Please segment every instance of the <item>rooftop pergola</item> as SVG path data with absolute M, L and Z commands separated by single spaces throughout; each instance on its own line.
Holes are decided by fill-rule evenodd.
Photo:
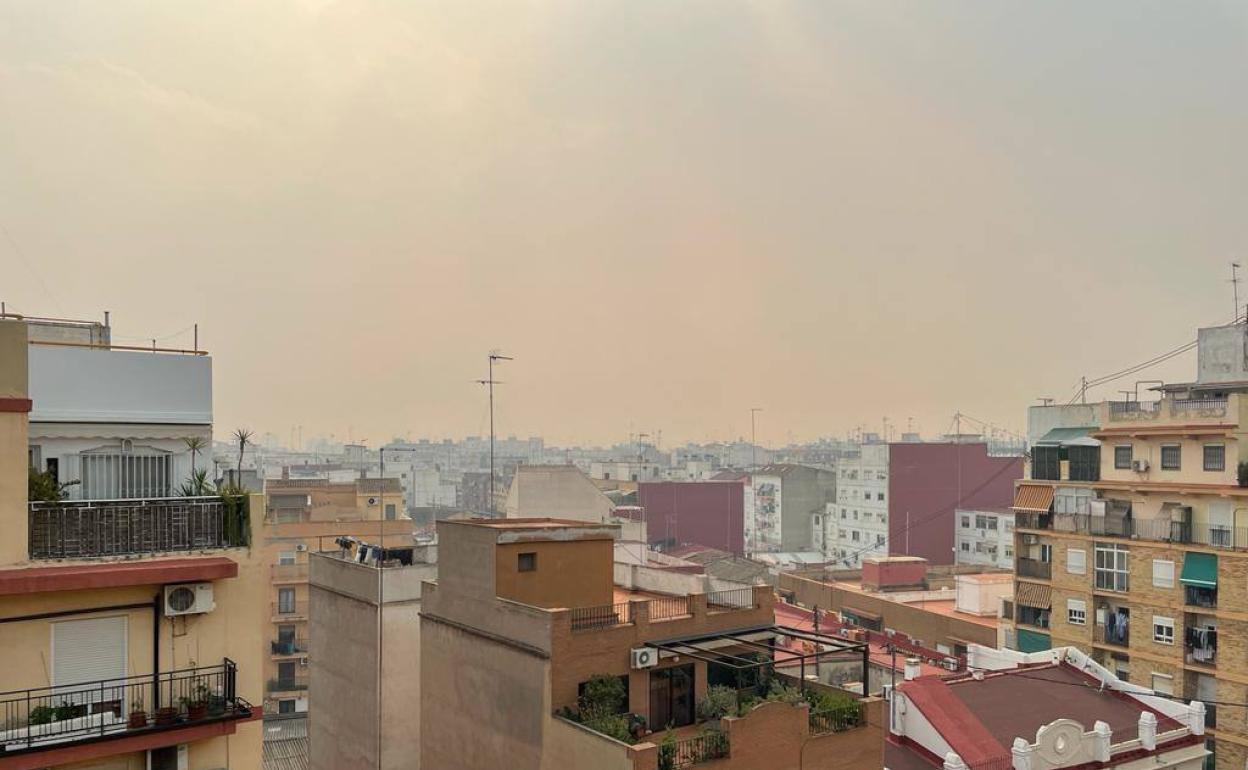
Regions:
M 705 663 L 723 666 L 740 674 L 766 667 L 799 665 L 801 688 L 805 690 L 807 661 L 816 664 L 842 659 L 851 654 L 861 659 L 864 690 L 867 684 L 870 651 L 869 644 L 823 633 L 782 625 L 767 625 L 649 642 L 645 645 L 669 654 L 688 657 Z M 781 636 L 811 642 L 814 651 L 796 651 L 776 645 L 776 639 Z M 769 653 L 767 660 L 754 660 L 724 651 L 742 647 Z

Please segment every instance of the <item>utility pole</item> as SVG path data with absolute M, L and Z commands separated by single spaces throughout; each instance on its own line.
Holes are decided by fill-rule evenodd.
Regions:
M 1087 404 L 1086 400 L 1087 380 L 1086 376 L 1082 376 L 1081 381 L 1080 392 L 1081 404 Z
M 756 451 L 756 422 L 755 418 L 757 413 L 762 411 L 762 408 L 750 408 L 751 420 L 751 466 L 757 468 Z
M 1239 280 L 1237 275 L 1237 271 L 1240 267 L 1240 263 L 1236 261 L 1230 262 L 1232 273 L 1231 283 L 1233 284 L 1234 300 L 1234 308 L 1233 323 L 1238 323 L 1240 313 L 1238 299 L 1238 286 Z
M 490 488 L 489 509 L 491 513 L 496 512 L 495 507 L 495 435 L 493 389 L 494 385 L 503 383 L 494 380 L 493 373 L 493 367 L 496 361 L 510 361 L 515 359 L 502 355 L 496 351 L 492 351 L 488 356 L 488 379 L 476 381 L 480 384 L 487 385 L 489 397 L 490 451 Z

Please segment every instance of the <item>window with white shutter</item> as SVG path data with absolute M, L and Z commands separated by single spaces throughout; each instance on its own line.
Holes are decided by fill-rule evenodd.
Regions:
M 52 644 L 52 685 L 61 688 L 109 679 L 124 678 L 127 674 L 127 636 L 128 618 L 122 616 L 55 622 L 51 624 Z

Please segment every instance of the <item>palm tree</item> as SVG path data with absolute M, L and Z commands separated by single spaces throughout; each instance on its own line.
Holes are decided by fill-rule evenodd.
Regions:
M 191 478 L 196 477 L 197 467 L 196 460 L 198 454 L 207 448 L 207 442 L 202 436 L 194 436 L 192 437 L 185 437 L 182 439 L 187 449 L 191 454 L 192 462 L 192 469 Z
M 237 464 L 237 475 L 235 481 L 235 485 L 241 488 L 241 470 L 246 446 L 249 444 L 254 432 L 245 428 L 239 428 L 234 431 L 233 438 L 238 443 L 239 453 Z

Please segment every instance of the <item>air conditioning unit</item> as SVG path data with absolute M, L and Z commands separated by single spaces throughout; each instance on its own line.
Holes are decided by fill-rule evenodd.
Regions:
M 299 665 L 304 667 L 308 666 L 309 662 L 309 658 L 306 656 L 299 658 Z
M 375 497 L 369 497 L 367 500 L 367 504 L 370 506 L 376 505 L 377 503 L 377 498 Z
M 1147 459 L 1132 459 L 1132 471 L 1139 473 L 1146 473 L 1149 469 L 1149 463 Z
M 959 662 L 957 658 L 946 657 L 941 662 L 942 667 L 950 671 L 957 671 L 959 666 Z
M 168 585 L 164 587 L 164 612 L 167 617 L 206 613 L 215 609 L 213 583 L 199 583 L 197 584 L 186 584 Z
M 641 669 L 650 668 L 656 666 L 658 662 L 658 650 L 650 647 L 632 648 L 631 653 L 632 669 Z
M 308 545 L 303 543 L 299 543 L 295 547 L 296 552 L 304 552 L 308 551 Z
M 1022 542 L 1027 545 L 1034 545 L 1039 543 L 1039 536 L 1032 534 L 1022 534 Z

